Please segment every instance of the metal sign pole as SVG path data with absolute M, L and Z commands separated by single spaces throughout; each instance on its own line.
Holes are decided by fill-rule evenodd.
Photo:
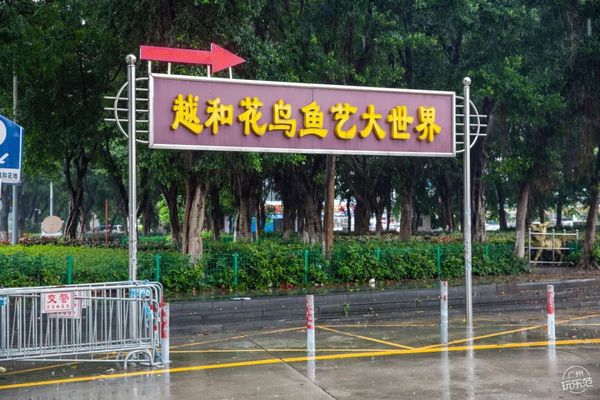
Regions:
M 137 245 L 136 198 L 136 108 L 135 104 L 136 100 L 136 74 L 135 69 L 136 58 L 133 54 L 129 54 L 126 59 L 128 74 L 128 136 L 129 170 L 129 266 L 129 279 L 133 281 L 137 280 Z
M 49 206 L 49 216 L 53 216 L 54 215 L 53 212 L 53 182 L 50 182 L 50 187 Z
M 464 217 L 463 230 L 465 270 L 465 287 L 466 293 L 465 297 L 466 311 L 466 320 L 468 329 L 472 329 L 472 320 L 473 316 L 472 307 L 472 259 L 471 236 L 471 206 L 470 148 L 470 88 L 471 80 L 468 76 L 463 79 L 464 91 L 464 161 Z
M 17 244 L 18 240 L 18 220 L 17 216 L 18 212 L 18 191 L 17 184 L 13 184 L 12 189 L 12 228 L 13 226 L 11 241 L 12 244 Z M 16 123 L 17 121 L 17 111 L 18 93 L 18 89 L 17 76 L 16 71 L 13 71 L 13 118 Z

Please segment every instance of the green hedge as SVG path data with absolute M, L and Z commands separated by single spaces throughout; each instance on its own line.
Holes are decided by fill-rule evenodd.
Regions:
M 73 260 L 73 283 L 103 282 L 110 281 L 123 281 L 128 279 L 128 251 L 124 249 L 109 249 L 51 245 L 24 245 L 8 246 L 0 246 L 0 286 L 7 287 L 49 285 L 63 284 L 67 283 L 67 257 L 71 256 Z M 161 281 L 167 290 L 173 292 L 183 292 L 193 287 L 200 278 L 202 271 L 200 267 L 190 266 L 188 257 L 177 252 L 161 252 Z M 145 280 L 153 280 L 155 267 L 155 253 L 142 251 L 138 253 L 138 278 Z
M 204 255 L 195 266 L 191 264 L 188 257 L 174 251 L 138 251 L 138 279 L 154 280 L 156 254 L 160 254 L 160 280 L 168 293 L 190 293 L 202 289 L 215 288 L 240 290 L 295 287 L 315 284 L 364 283 L 373 278 L 379 281 L 395 281 L 409 279 L 453 278 L 464 276 L 464 259 L 462 243 L 433 243 L 420 240 L 404 243 L 393 240 L 358 238 L 354 241 L 344 240 L 336 243 L 330 262 L 324 258 L 320 246 L 306 246 L 299 243 L 281 243 L 275 240 L 267 240 L 256 243 L 207 242 Z M 62 284 L 67 282 L 67 256 L 72 256 L 74 265 L 73 283 L 128 280 L 128 250 L 50 245 L 0 246 L 0 286 L 7 287 Z M 525 273 L 528 268 L 525 260 L 515 258 L 512 253 L 512 244 L 500 244 L 474 245 L 473 252 L 473 273 L 477 275 L 503 275 Z

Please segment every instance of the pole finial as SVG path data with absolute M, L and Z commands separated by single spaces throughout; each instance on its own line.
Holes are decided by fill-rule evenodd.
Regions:
M 466 86 L 470 86 L 471 82 L 471 79 L 469 77 L 465 77 L 463 80 L 463 85 Z
M 133 64 L 135 64 L 137 60 L 136 56 L 133 54 L 128 54 L 125 59 L 126 63 L 130 65 Z

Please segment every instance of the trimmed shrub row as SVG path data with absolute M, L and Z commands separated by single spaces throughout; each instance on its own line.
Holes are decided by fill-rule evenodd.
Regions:
M 138 278 L 144 280 L 154 280 L 156 255 L 160 253 L 160 279 L 167 292 L 181 294 L 212 288 L 247 290 L 335 283 L 363 283 L 374 277 L 377 281 L 393 281 L 409 279 L 453 278 L 464 276 L 464 258 L 462 245 L 457 243 L 436 244 L 419 241 L 400 243 L 393 241 L 363 240 L 337 242 L 330 262 L 322 255 L 320 246 L 307 247 L 298 243 L 283 244 L 273 240 L 256 243 L 208 242 L 204 256 L 195 265 L 191 264 L 188 257 L 174 251 L 139 251 L 138 256 Z M 73 283 L 128 280 L 128 252 L 124 249 L 114 249 L 51 245 L 0 246 L 0 286 L 7 287 L 49 285 L 63 284 L 67 282 L 67 256 L 73 257 L 74 268 Z M 520 274 L 529 270 L 526 261 L 513 257 L 511 244 L 474 245 L 473 254 L 473 273 L 477 275 L 497 275 Z

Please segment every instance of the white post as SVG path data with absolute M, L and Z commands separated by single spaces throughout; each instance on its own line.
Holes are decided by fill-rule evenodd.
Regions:
M 440 281 L 440 320 L 441 344 L 448 344 L 448 281 Z
M 170 345 L 169 332 L 170 316 L 169 303 L 163 303 L 161 309 L 161 360 L 164 365 L 167 365 L 170 361 L 169 347 Z
M 126 58 L 128 73 L 128 123 L 129 171 L 129 240 L 129 279 L 134 282 L 137 278 L 137 232 L 136 209 L 137 205 L 136 192 L 136 76 L 135 68 L 136 58 L 133 54 L 129 54 Z
M 465 298 L 466 306 L 466 320 L 468 328 L 472 328 L 472 320 L 473 316 L 472 307 L 472 260 L 471 237 L 471 210 L 470 159 L 470 88 L 471 80 L 468 76 L 463 79 L 464 91 L 464 107 L 463 111 L 464 117 L 464 207 L 463 239 L 464 243 L 465 283 L 465 288 L 466 294 Z
M 49 206 L 49 215 L 51 216 L 55 215 L 53 213 L 53 182 L 50 182 L 50 187 Z
M 306 295 L 306 321 L 307 343 L 307 350 L 309 357 L 315 356 L 315 330 L 314 307 L 314 295 Z
M 555 317 L 554 294 L 554 285 L 547 285 L 547 325 L 548 339 L 553 341 L 556 337 L 555 332 Z

